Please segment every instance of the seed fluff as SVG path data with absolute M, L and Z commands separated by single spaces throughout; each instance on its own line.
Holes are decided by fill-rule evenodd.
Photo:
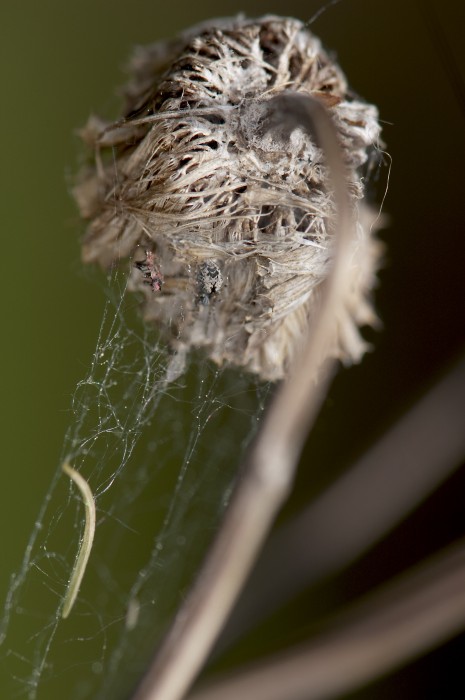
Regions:
M 359 361 L 367 346 L 358 328 L 376 321 L 370 298 L 379 258 L 379 245 L 372 235 L 372 215 L 364 200 L 364 178 L 377 151 L 380 132 L 377 108 L 354 97 L 342 72 L 312 33 L 296 19 L 267 16 L 257 19 L 235 18 L 206 23 L 183 33 L 178 38 L 137 49 L 130 65 L 130 79 L 124 90 L 125 104 L 122 118 L 111 124 L 93 116 L 81 133 L 93 156 L 80 174 L 75 193 L 82 215 L 90 221 L 83 243 L 83 260 L 108 266 L 124 259 L 131 261 L 130 288 L 144 296 L 144 317 L 162 329 L 182 371 L 183 359 L 191 348 L 199 347 L 218 365 L 236 365 L 269 381 L 284 378 L 304 342 L 316 312 L 322 284 L 331 269 L 335 213 L 324 153 L 305 131 L 297 127 L 289 134 L 264 130 L 273 97 L 288 90 L 320 99 L 333 118 L 344 157 L 350 198 L 358 234 L 352 247 L 344 301 L 336 310 L 325 353 L 346 363 Z M 153 268 L 143 267 L 133 260 L 153 261 Z

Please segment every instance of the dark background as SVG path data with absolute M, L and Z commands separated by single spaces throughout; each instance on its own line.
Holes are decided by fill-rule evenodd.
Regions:
M 92 111 L 110 117 L 117 113 L 116 86 L 122 83 L 122 69 L 133 45 L 169 36 L 202 19 L 245 11 L 252 16 L 266 13 L 287 14 L 307 21 L 321 6 L 321 2 L 280 1 L 239 3 L 235 1 L 164 4 L 146 0 L 66 3 L 55 0 L 19 3 L 3 0 L 0 10 L 1 136 L 2 336 L 2 477 L 0 523 L 3 532 L 0 595 L 6 594 L 10 573 L 18 567 L 33 523 L 55 467 L 69 417 L 70 397 L 92 356 L 103 303 L 101 291 L 79 262 L 79 237 L 83 230 L 68 190 L 80 151 L 76 130 Z M 337 379 L 321 424 L 302 461 L 296 497 L 286 509 L 288 514 L 373 441 L 465 346 L 464 242 L 463 231 L 465 117 L 453 88 L 453 80 L 442 61 L 438 37 L 428 31 L 428 20 L 440 23 L 456 61 L 458 71 L 465 75 L 463 36 L 465 11 L 461 2 L 371 2 L 367 0 L 345 0 L 325 12 L 311 27 L 335 53 L 356 92 L 379 106 L 386 146 L 394 161 L 385 207 L 390 222 L 382 234 L 388 248 L 376 304 L 385 328 L 374 337 L 375 353 Z M 342 580 L 341 601 L 402 569 L 465 531 L 463 511 L 464 477 L 458 473 L 405 524 L 400 531 Z M 460 690 L 452 691 L 452 678 L 459 678 L 465 647 L 460 640 L 351 698 L 391 698 L 460 697 L 465 691 L 463 678 Z M 381 197 L 386 177 L 386 168 L 377 187 Z M 281 638 L 284 642 L 294 634 L 284 629 Z M 289 613 L 289 631 L 297 615 Z

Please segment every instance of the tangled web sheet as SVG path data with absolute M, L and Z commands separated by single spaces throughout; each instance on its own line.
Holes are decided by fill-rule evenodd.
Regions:
M 165 381 L 170 355 L 156 334 L 138 320 L 134 297 L 126 295 L 126 273 L 114 270 L 110 276 L 110 297 L 106 303 L 95 351 L 86 376 L 77 386 L 72 401 L 71 420 L 56 473 L 44 497 L 20 568 L 12 578 L 2 617 L 0 663 L 10 680 L 10 697 L 39 698 L 59 697 L 59 688 L 67 687 L 69 699 L 122 697 L 134 686 L 155 646 L 184 595 L 208 547 L 226 505 L 243 451 L 254 433 L 269 388 L 247 374 L 215 368 L 209 361 L 193 355 L 186 373 L 171 384 Z M 84 507 L 78 491 L 60 468 L 65 460 L 87 480 L 95 499 L 97 523 L 94 543 L 82 586 L 68 619 L 61 620 L 62 608 L 84 525 Z

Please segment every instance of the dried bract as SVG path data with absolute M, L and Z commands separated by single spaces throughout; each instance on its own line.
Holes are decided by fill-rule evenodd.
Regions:
M 370 217 L 362 200 L 364 193 L 363 177 L 370 155 L 376 148 L 380 132 L 376 108 L 351 97 L 343 73 L 322 48 L 320 41 L 297 20 L 268 16 L 256 20 L 228 19 L 194 28 L 176 39 L 137 50 L 131 65 L 131 79 L 125 90 L 126 105 L 123 118 L 108 125 L 93 116 L 81 135 L 96 153 L 93 161 L 81 174 L 75 192 L 83 216 L 91 221 L 83 245 L 83 259 L 107 266 L 120 259 L 139 257 L 143 263 L 132 264 L 130 287 L 145 294 L 145 317 L 161 326 L 180 357 L 193 347 L 201 347 L 215 363 L 238 365 L 268 380 L 283 377 L 311 327 L 321 284 L 330 269 L 334 235 L 334 206 L 324 154 L 302 129 L 296 127 L 290 135 L 265 129 L 271 98 L 284 90 L 308 94 L 321 100 L 334 118 L 347 168 L 349 192 L 359 231 L 352 252 L 344 305 L 336 311 L 327 353 L 349 362 L 358 360 L 366 347 L 357 328 L 375 319 L 368 299 L 378 258 L 378 246 L 370 236 Z

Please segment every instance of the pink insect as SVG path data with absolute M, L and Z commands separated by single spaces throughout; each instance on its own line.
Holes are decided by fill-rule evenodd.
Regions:
M 136 268 L 141 271 L 143 278 L 143 283 L 149 285 L 153 292 L 160 291 L 163 283 L 163 276 L 155 261 L 155 254 L 151 251 L 145 251 L 146 257 L 145 261 L 137 261 L 134 263 Z

